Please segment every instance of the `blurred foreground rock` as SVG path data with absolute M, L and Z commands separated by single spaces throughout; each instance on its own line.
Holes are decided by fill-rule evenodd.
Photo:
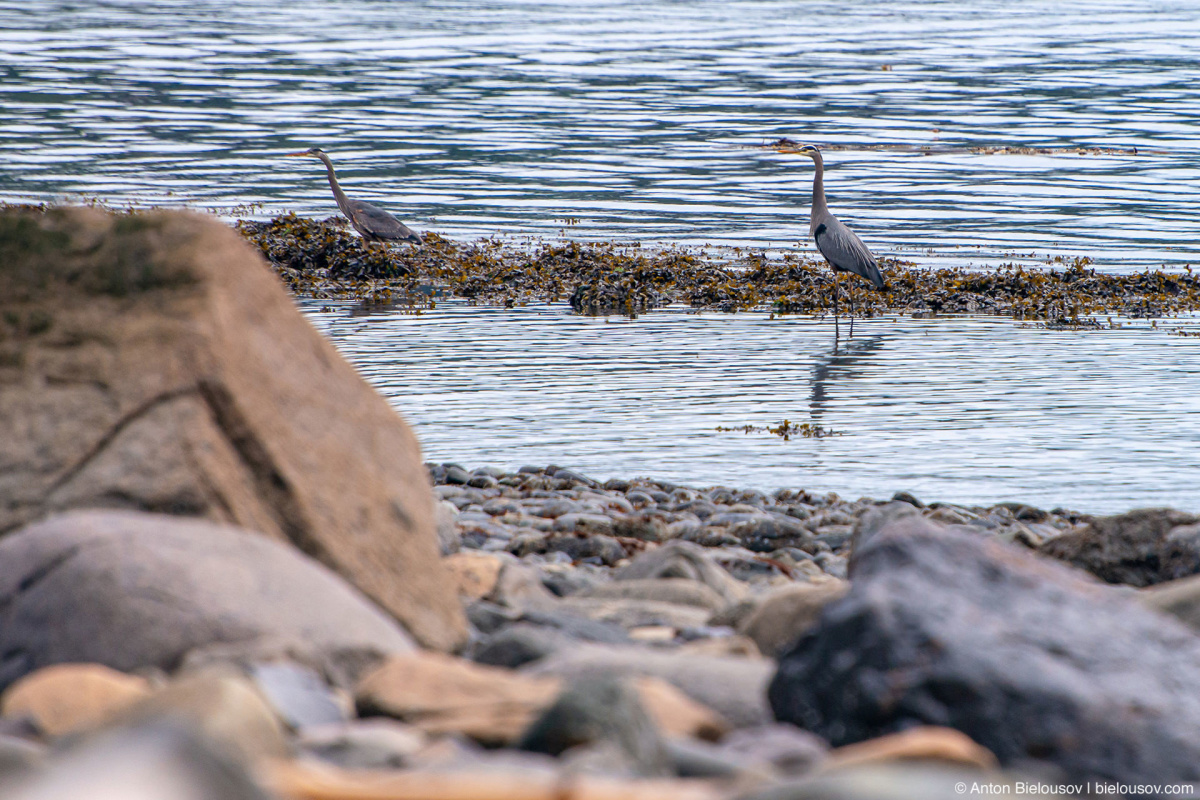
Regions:
M 1200 639 L 1177 622 L 1143 607 L 1126 593 L 1090 581 L 1082 574 L 999 541 L 949 531 L 921 518 L 907 518 L 886 527 L 862 545 L 852 560 L 850 594 L 824 609 L 819 626 L 805 635 L 782 659 L 769 693 L 775 715 L 828 737 L 834 744 L 847 744 L 919 724 L 955 727 L 995 753 L 1006 766 L 1048 762 L 1072 778 L 1147 783 L 1200 778 L 1200 697 L 1192 688 L 1200 679 Z
M 194 519 L 120 511 L 78 511 L 37 523 L 0 539 L 0 688 L 37 668 L 64 662 L 97 662 L 124 672 L 151 666 L 171 671 L 192 651 L 219 643 L 248 643 L 264 637 L 292 639 L 331 668 L 352 672 L 375 657 L 414 650 L 412 641 L 401 627 L 328 569 L 289 546 L 237 528 Z
M 282 286 L 248 245 L 224 225 L 197 214 L 155 211 L 120 217 L 91 209 L 57 208 L 43 212 L 15 210 L 0 212 L 0 418 L 6 422 L 4 447 L 0 449 L 0 534 L 55 511 L 94 506 L 164 512 L 236 524 L 294 545 L 344 576 L 398 619 L 426 646 L 449 650 L 463 643 L 466 631 L 459 606 L 439 564 L 432 503 L 416 439 L 395 412 L 303 318 Z

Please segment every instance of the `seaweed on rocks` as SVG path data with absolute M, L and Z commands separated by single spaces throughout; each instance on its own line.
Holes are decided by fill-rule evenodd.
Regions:
M 695 309 L 726 312 L 766 309 L 778 314 L 822 314 L 833 307 L 833 276 L 825 262 L 792 251 L 778 255 L 747 249 L 720 250 L 577 242 L 517 242 L 495 238 L 459 243 L 428 232 L 424 248 L 365 246 L 339 219 L 307 220 L 291 214 L 266 222 L 239 222 L 236 228 L 262 251 L 292 291 L 317 297 L 403 302 L 419 307 L 429 306 L 442 294 L 505 307 L 566 300 L 578 314 L 630 316 L 669 304 L 683 304 Z M 882 260 L 887 286 L 881 291 L 852 280 L 841 280 L 842 302 L 862 318 L 893 312 L 926 315 L 961 313 L 1004 315 L 1066 329 L 1100 327 L 1093 315 L 1116 314 L 1136 318 L 1152 318 L 1200 309 L 1200 275 L 1151 271 L 1127 275 L 1108 275 L 1095 271 L 1090 258 L 1056 258 L 1043 269 L 1008 262 L 993 271 L 959 268 L 929 269 L 894 259 Z

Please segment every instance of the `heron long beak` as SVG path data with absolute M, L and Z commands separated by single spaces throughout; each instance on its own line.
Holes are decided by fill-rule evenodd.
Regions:
M 307 151 L 296 152 L 283 154 L 285 158 L 286 157 L 299 157 L 313 155 Z

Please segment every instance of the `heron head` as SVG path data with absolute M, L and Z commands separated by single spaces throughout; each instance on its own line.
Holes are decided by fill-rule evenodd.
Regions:
M 308 150 L 284 154 L 287 157 L 319 156 L 320 154 L 324 154 L 324 151 L 318 147 L 313 147 Z
M 773 143 L 774 148 L 778 153 L 785 154 L 802 154 L 814 158 L 818 157 L 819 149 L 812 145 L 798 143 L 790 139 L 784 138 Z

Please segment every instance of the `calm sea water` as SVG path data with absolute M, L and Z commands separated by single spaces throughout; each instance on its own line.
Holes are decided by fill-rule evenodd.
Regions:
M 96 198 L 109 205 L 182 206 L 260 218 L 288 210 L 321 217 L 336 212 L 319 164 L 280 155 L 317 144 L 331 152 L 350 195 L 380 203 L 417 227 L 461 238 L 500 235 L 804 249 L 811 164 L 753 148 L 782 136 L 826 145 L 830 202 L 876 251 L 930 266 L 1029 263 L 1086 254 L 1108 273 L 1200 264 L 1200 6 L 1192 2 L 819 2 L 711 0 L 696 2 L 400 2 L 396 0 L 294 0 L 285 7 L 256 0 L 0 0 L 0 202 Z M 431 458 L 508 466 L 555 461 L 603 476 L 639 473 L 680 481 L 819 488 L 881 497 L 903 487 L 931 499 L 974 501 L 1014 498 L 1097 510 L 1163 502 L 1200 509 L 1200 341 L 1141 324 L 1103 332 L 1049 332 L 995 319 L 874 320 L 836 354 L 827 321 L 660 312 L 631 321 L 578 319 L 559 306 L 504 311 L 451 304 L 417 317 L 307 305 L 313 319 L 413 421 Z M 718 434 L 716 425 L 776 424 L 785 418 L 843 430 L 838 438 L 782 442 L 771 435 Z M 1056 147 L 1050 155 L 979 154 L 970 147 Z M 1078 155 L 1075 147 L 1120 148 L 1121 154 Z

